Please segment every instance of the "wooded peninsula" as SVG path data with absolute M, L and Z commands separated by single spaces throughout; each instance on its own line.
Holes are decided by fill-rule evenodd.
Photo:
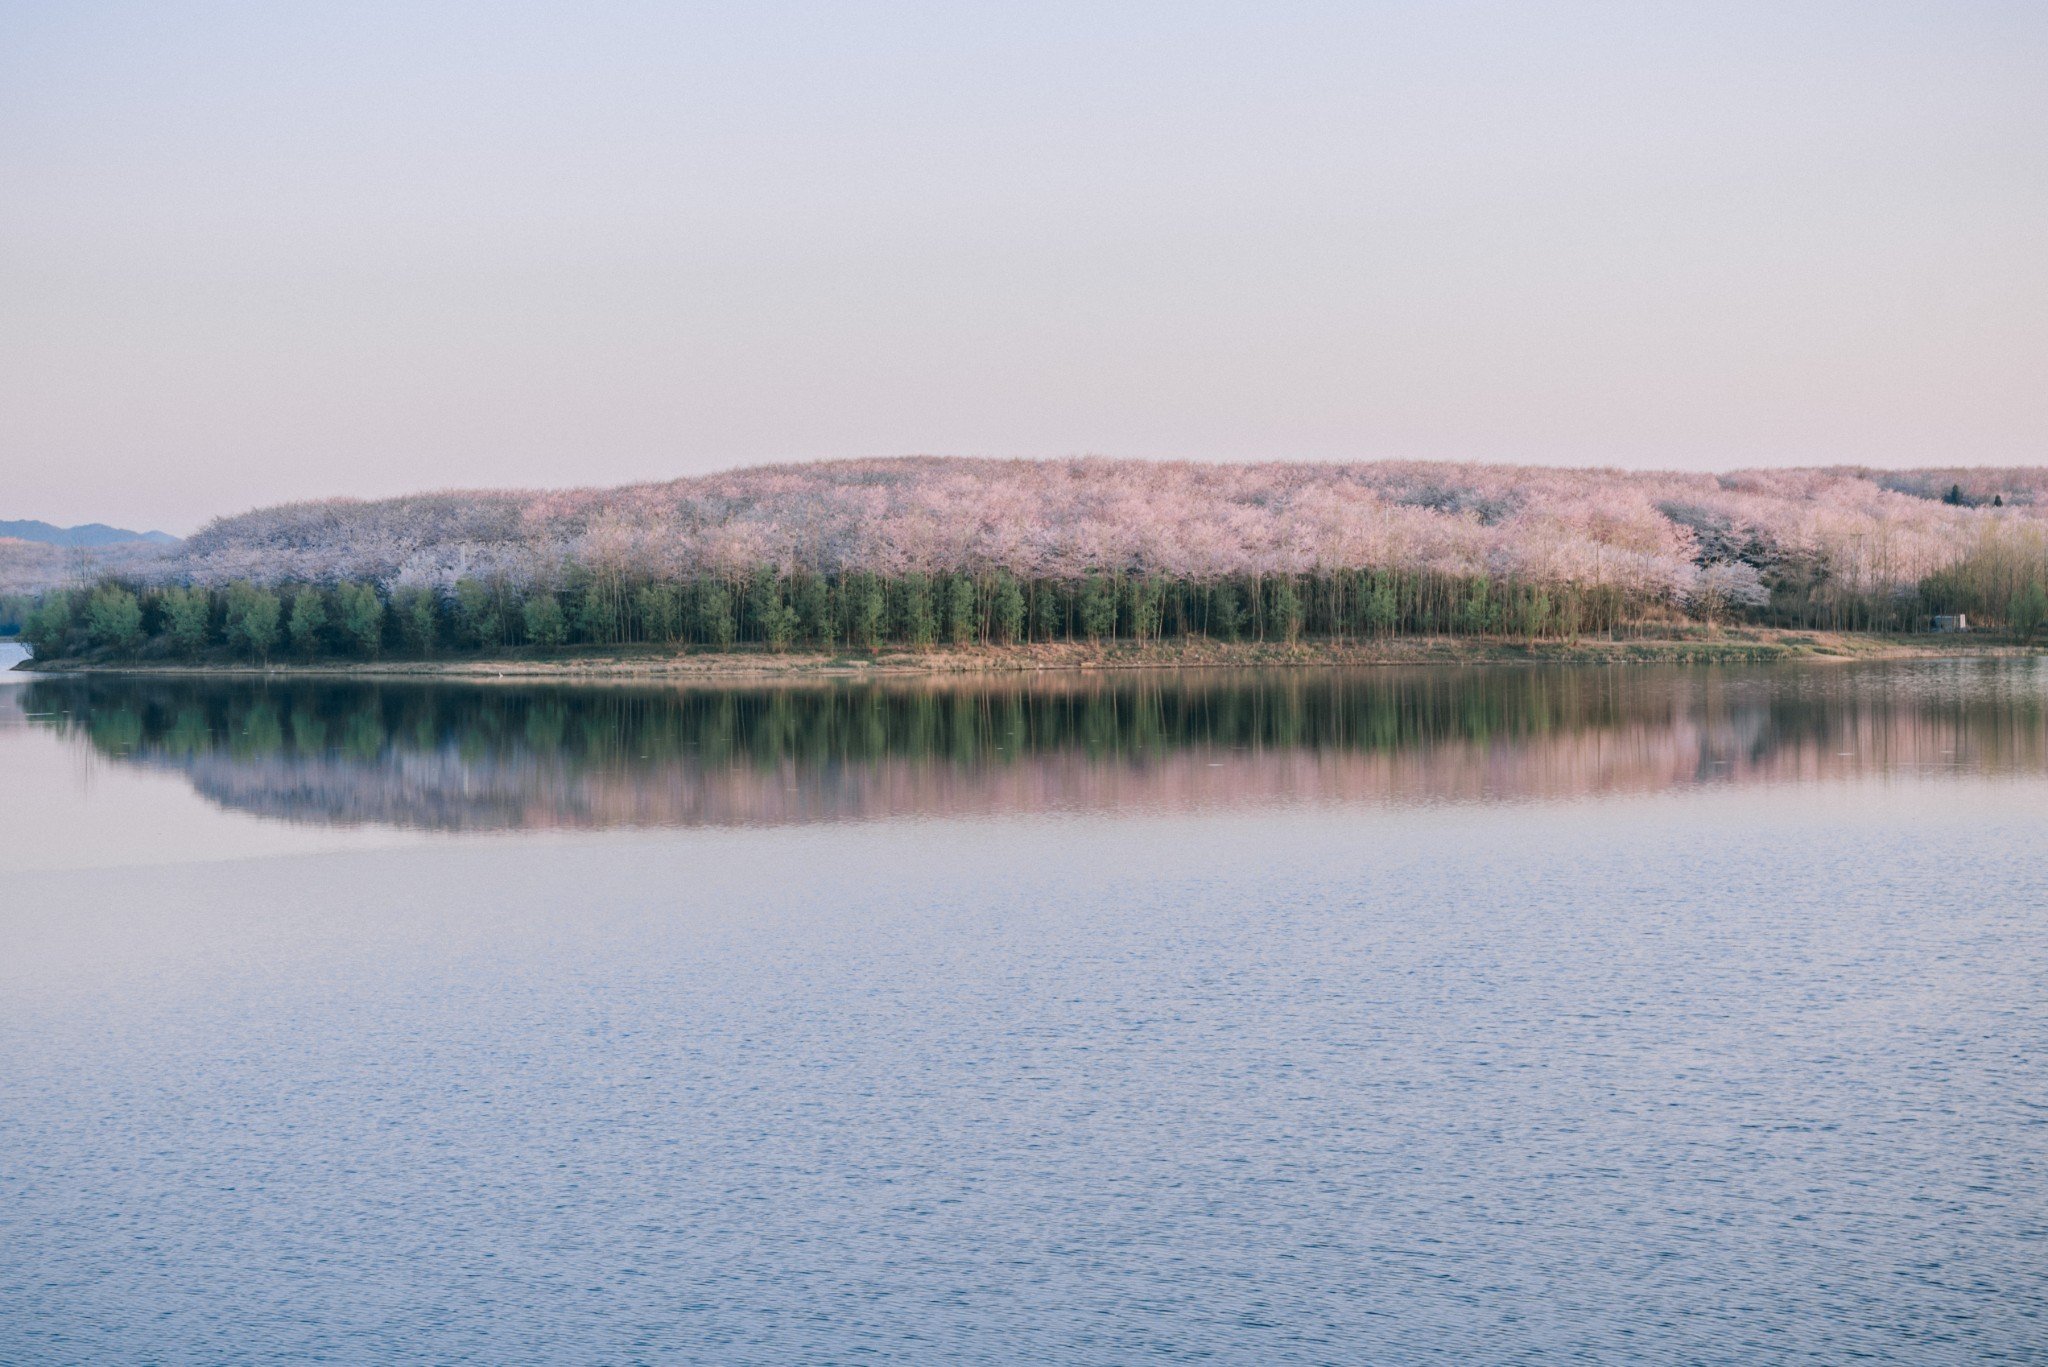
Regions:
M 911 458 L 771 467 L 613 490 L 471 492 L 292 504 L 219 519 L 179 546 L 28 579 L 0 553 L 0 630 L 15 626 L 43 663 L 216 666 L 540 658 L 581 651 L 794 653 L 1019 651 L 1036 646 L 1344 646 L 1409 638 L 1573 644 L 1590 637 L 1695 636 L 1700 628 L 1905 635 L 1960 618 L 2022 645 L 2048 627 L 2048 469 L 1760 470 L 1719 475 L 1415 463 L 1218 465 L 1104 460 L 1029 461 Z

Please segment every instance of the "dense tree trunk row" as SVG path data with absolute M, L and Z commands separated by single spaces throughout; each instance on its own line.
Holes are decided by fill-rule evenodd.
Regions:
M 785 575 L 764 569 L 750 575 L 650 581 L 572 566 L 554 588 L 521 587 L 506 579 L 462 579 L 447 593 L 415 587 L 387 591 L 371 584 L 143 588 L 109 581 L 87 592 L 54 592 L 19 614 L 25 636 L 47 657 L 95 650 L 120 656 L 288 658 L 430 656 L 438 652 L 651 644 L 719 648 L 865 650 L 1077 641 L 1365 639 L 1395 634 L 1568 639 L 1683 616 L 1669 601 L 1603 584 L 1543 584 L 1424 572 L 1360 570 L 1298 575 L 1263 574 L 1189 580 L 1146 574 L 1098 573 L 1075 579 L 1022 579 L 1006 573 Z M 2048 620 L 2048 565 L 2039 548 L 1988 544 L 1908 594 L 1863 591 L 1818 569 L 1774 583 L 1769 603 L 1693 602 L 1692 617 L 1812 628 L 1883 631 L 1923 630 L 1930 612 L 1966 611 L 2029 636 Z

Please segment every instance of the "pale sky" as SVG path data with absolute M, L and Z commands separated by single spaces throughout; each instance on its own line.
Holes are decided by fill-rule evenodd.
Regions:
M 209 516 L 290 498 L 455 486 L 614 483 L 776 460 L 913 453 L 1347 459 L 1426 457 L 1693 468 L 1786 463 L 2048 463 L 2048 3 L 2038 0 L 1511 3 L 735 3 L 105 3 L 0 0 L 0 516 L 194 529 Z

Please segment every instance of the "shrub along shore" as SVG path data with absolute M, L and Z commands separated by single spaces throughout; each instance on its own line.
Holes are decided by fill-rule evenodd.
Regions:
M 1197 581 L 1142 574 L 1092 574 L 1079 579 L 1023 579 L 1006 573 L 787 575 L 764 569 L 749 575 L 646 581 L 570 567 L 552 587 L 466 577 L 447 590 L 367 583 L 195 586 L 106 582 L 11 605 L 22 634 L 42 661 L 107 665 L 238 667 L 469 667 L 486 660 L 586 662 L 611 652 L 626 671 L 690 653 L 743 657 L 758 671 L 786 656 L 808 660 L 887 654 L 907 668 L 921 655 L 1008 662 L 1188 657 L 1471 658 L 1505 654 L 1597 658 L 1657 657 L 1811 652 L 1813 631 L 1869 637 L 1855 654 L 1927 629 L 1935 613 L 1993 610 L 1995 635 L 2007 644 L 2029 644 L 2048 623 L 2048 587 L 2023 572 L 1995 585 L 1965 565 L 1923 584 L 1917 594 L 1794 602 L 1695 598 L 1688 611 L 1616 588 L 1397 571 L 1239 576 Z M 1827 652 L 1850 651 L 1839 634 Z

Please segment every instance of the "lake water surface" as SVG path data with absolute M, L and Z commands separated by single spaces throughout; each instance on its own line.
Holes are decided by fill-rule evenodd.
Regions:
M 1095 676 L 697 689 L 0 676 L 0 1362 L 639 1362 L 2044 1362 L 2048 1346 L 2048 663 L 1977 660 L 1864 666 L 1398 670 Z

